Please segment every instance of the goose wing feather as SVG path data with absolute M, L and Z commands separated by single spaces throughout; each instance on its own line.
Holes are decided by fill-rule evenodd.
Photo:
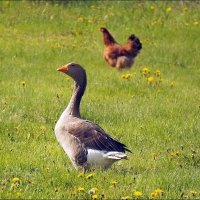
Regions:
M 126 146 L 117 140 L 111 137 L 100 127 L 96 124 L 87 120 L 78 119 L 71 121 L 71 123 L 68 123 L 67 128 L 68 133 L 72 134 L 79 139 L 81 143 L 83 143 L 86 148 L 97 149 L 95 150 L 112 151 L 116 151 L 123 152 L 127 151 L 131 152 Z

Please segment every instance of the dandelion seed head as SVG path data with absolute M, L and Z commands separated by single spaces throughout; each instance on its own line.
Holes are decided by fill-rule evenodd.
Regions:
M 95 190 L 91 189 L 89 191 L 90 196 L 91 195 L 95 194 Z

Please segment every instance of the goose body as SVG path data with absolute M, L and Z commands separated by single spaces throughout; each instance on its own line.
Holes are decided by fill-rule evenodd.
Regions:
M 67 107 L 62 114 L 56 124 L 55 129 L 55 134 L 58 141 L 70 159 L 76 169 L 81 170 L 88 170 L 99 167 L 97 168 L 105 169 L 109 167 L 116 161 L 127 158 L 125 151 L 130 151 L 126 146 L 110 136 L 98 125 L 93 122 L 81 118 L 79 110 L 80 102 L 85 90 L 87 82 L 85 70 L 79 65 L 74 63 L 70 63 L 58 69 L 58 71 L 62 71 L 73 78 L 75 82 L 74 90 L 70 101 Z

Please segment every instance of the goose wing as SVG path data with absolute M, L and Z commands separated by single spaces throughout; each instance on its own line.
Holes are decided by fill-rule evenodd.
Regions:
M 97 150 L 112 151 L 116 151 L 123 152 L 127 151 L 131 152 L 126 146 L 117 140 L 111 137 L 101 128 L 96 124 L 90 121 L 86 120 L 79 120 L 75 122 L 70 126 L 69 125 L 67 126 L 71 128 L 67 131 L 71 134 L 73 134 L 73 136 L 78 138 L 83 145 L 87 148 L 89 148 Z

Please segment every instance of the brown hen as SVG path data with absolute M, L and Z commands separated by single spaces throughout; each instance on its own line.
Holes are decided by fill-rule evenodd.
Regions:
M 119 69 L 128 68 L 129 68 L 133 65 L 135 57 L 136 57 L 142 48 L 142 45 L 138 37 L 137 37 L 133 34 L 129 36 L 127 44 L 123 45 L 118 44 L 112 36 L 107 29 L 102 27 L 100 30 L 103 34 L 104 44 L 104 52 L 103 54 L 104 58 L 107 62 L 109 64 L 113 67 L 115 67 Z

